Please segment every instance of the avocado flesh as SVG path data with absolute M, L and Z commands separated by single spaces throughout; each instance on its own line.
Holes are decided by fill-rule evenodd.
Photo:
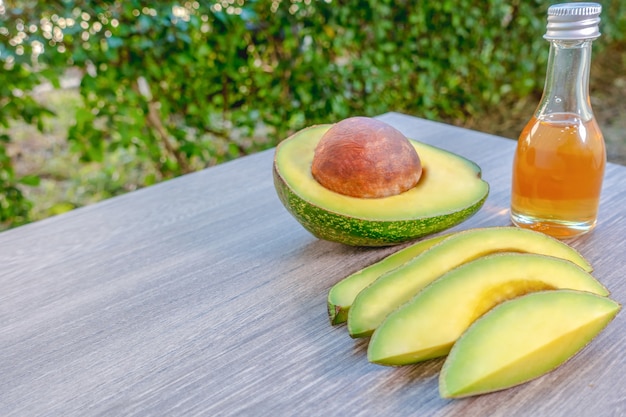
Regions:
M 326 189 L 313 178 L 310 169 L 316 145 L 331 125 L 319 125 L 302 130 L 280 143 L 276 149 L 274 163 L 274 182 L 279 198 L 288 210 L 306 229 L 319 238 L 357 246 L 382 246 L 398 244 L 449 228 L 467 219 L 482 207 L 489 191 L 489 186 L 481 177 L 481 170 L 476 164 L 456 154 L 412 140 L 412 144 L 420 157 L 423 168 L 422 178 L 415 187 L 401 194 L 382 198 L 358 198 L 346 196 Z
M 504 389 L 526 382 L 549 372 L 561 365 L 577 353 L 602 331 L 620 310 L 621 306 L 611 299 L 590 293 L 572 290 L 555 290 L 532 293 L 503 303 L 495 307 L 471 325 L 454 345 L 444 363 L 439 380 L 440 395 L 445 398 L 454 398 L 486 393 Z
M 591 275 L 570 261 L 543 255 L 523 253 L 499 253 L 479 258 L 460 266 L 443 275 L 426 287 L 411 300 L 389 315 L 374 332 L 368 347 L 368 359 L 372 362 L 385 365 L 404 365 L 446 355 L 454 343 L 473 322 L 492 308 L 504 301 L 536 291 L 560 289 L 571 289 L 590 292 L 605 296 L 609 291 Z
M 380 325 L 387 315 L 415 296 L 423 288 L 448 271 L 467 262 L 492 253 L 501 252 L 522 252 L 542 254 L 570 260 L 589 272 L 591 269 L 589 263 L 576 251 L 566 244 L 540 232 L 512 227 L 492 227 L 472 229 L 459 232 L 427 250 L 402 266 L 384 274 L 357 295 L 348 313 L 348 331 L 352 337 L 367 337 Z
M 342 323 L 347 320 L 348 312 L 351 305 L 358 293 L 382 275 L 402 265 L 444 239 L 450 235 L 442 235 L 417 242 L 397 252 L 390 255 L 378 262 L 360 270 L 352 274 L 335 284 L 329 291 L 327 304 L 330 322 L 334 325 Z

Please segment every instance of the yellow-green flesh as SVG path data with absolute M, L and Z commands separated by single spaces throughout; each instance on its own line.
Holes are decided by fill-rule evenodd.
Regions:
M 331 324 L 339 324 L 346 321 L 348 312 L 351 305 L 358 293 L 383 274 L 400 266 L 408 261 L 449 236 L 450 235 L 443 235 L 420 241 L 386 257 L 382 260 L 352 274 L 335 284 L 330 290 L 328 296 L 328 311 Z
M 606 327 L 619 311 L 620 305 L 611 299 L 589 293 L 570 290 L 556 290 L 529 294 L 500 304 L 475 322 L 454 345 L 442 368 L 439 381 L 440 395 L 445 398 L 460 397 L 491 392 L 511 387 L 538 377 L 556 368 L 578 352 Z
M 591 266 L 581 255 L 568 245 L 544 234 L 530 230 L 513 227 L 492 227 L 488 228 L 472 229 L 455 234 L 432 247 L 403 265 L 381 276 L 358 294 L 348 312 L 348 331 L 352 337 L 361 337 L 370 336 L 387 315 L 415 296 L 421 289 L 449 270 L 485 255 L 498 252 L 522 252 L 542 254 L 567 259 L 577 264 L 587 271 L 591 271 Z
M 368 359 L 372 362 L 387 365 L 403 365 L 446 355 L 454 343 L 473 322 L 496 305 L 504 301 L 532 292 L 557 289 L 572 289 L 590 292 L 606 296 L 609 291 L 592 276 L 573 263 L 562 259 L 536 254 L 502 253 L 483 257 L 465 264 L 445 274 L 426 287 L 411 300 L 389 315 L 375 331 L 368 347 Z
M 318 183 L 313 177 L 310 169 L 316 146 L 323 134 L 329 129 L 331 125 L 321 125 L 301 131 L 296 140 L 285 140 L 276 155 L 276 164 L 279 168 L 281 177 L 287 180 L 291 189 L 304 200 L 317 205 L 323 204 L 324 209 L 351 217 L 375 220 L 403 220 L 461 211 L 482 198 L 488 190 L 488 184 L 479 178 L 480 170 L 475 164 L 443 150 L 415 141 L 411 141 L 422 161 L 423 173 L 417 186 L 399 195 L 375 199 L 363 199 L 346 196 L 327 189 Z

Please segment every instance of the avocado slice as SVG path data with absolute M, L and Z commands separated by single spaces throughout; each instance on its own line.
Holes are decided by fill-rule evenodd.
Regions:
M 387 246 L 401 243 L 450 228 L 468 219 L 482 207 L 489 193 L 489 184 L 481 178 L 481 169 L 473 162 L 456 154 L 410 139 L 422 162 L 423 172 L 422 177 L 416 186 L 400 194 L 381 198 L 356 198 L 340 194 L 325 188 L 314 179 L 311 173 L 311 166 L 316 146 L 323 135 L 332 125 L 315 125 L 301 130 L 279 144 L 276 148 L 273 167 L 274 184 L 279 198 L 288 211 L 310 232 L 318 238 L 354 246 Z
M 439 394 L 445 398 L 456 398 L 487 393 L 512 387 L 541 376 L 555 369 L 572 357 L 595 338 L 613 319 L 621 309 L 620 304 L 606 297 L 580 291 L 562 289 L 532 293 L 500 304 L 472 324 L 453 346 L 444 364 L 439 377 Z
M 335 325 L 343 323 L 347 320 L 349 308 L 358 294 L 360 292 L 379 277 L 388 272 L 402 265 L 431 247 L 445 239 L 451 235 L 447 234 L 419 241 L 399 251 L 388 256 L 383 259 L 348 276 L 335 284 L 329 291 L 327 302 L 329 317 L 331 324 Z
M 590 274 L 570 261 L 544 255 L 524 253 L 499 253 L 482 257 L 458 267 L 440 277 L 421 291 L 411 300 L 389 315 L 374 332 L 368 347 L 368 358 L 370 362 L 386 365 L 404 365 L 446 355 L 454 343 L 473 322 L 496 305 L 525 294 L 544 290 L 571 289 L 589 292 L 604 296 L 609 294 L 608 290 Z

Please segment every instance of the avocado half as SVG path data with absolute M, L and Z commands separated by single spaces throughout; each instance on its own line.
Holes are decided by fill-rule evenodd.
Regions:
M 439 148 L 409 139 L 419 155 L 423 168 L 422 178 L 414 188 L 397 195 L 380 198 L 356 198 L 337 193 L 325 188 L 314 179 L 311 173 L 311 166 L 316 146 L 324 134 L 332 124 L 313 126 L 303 129 L 281 142 L 276 148 L 273 167 L 274 184 L 280 200 L 286 208 L 304 228 L 318 238 L 354 246 L 388 246 L 398 244 L 447 229 L 468 219 L 482 207 L 489 193 L 489 184 L 481 178 L 481 168 L 470 160 Z

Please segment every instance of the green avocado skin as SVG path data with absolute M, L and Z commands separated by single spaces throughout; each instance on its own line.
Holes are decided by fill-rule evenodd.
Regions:
M 488 196 L 488 192 L 479 200 L 460 211 L 428 217 L 406 220 L 380 221 L 359 219 L 331 212 L 302 199 L 290 189 L 274 167 L 273 172 L 274 183 L 279 199 L 291 214 L 301 223 L 304 228 L 318 238 L 353 246 L 361 246 L 376 247 L 396 245 L 445 230 L 463 222 L 472 216 L 482 207 Z

